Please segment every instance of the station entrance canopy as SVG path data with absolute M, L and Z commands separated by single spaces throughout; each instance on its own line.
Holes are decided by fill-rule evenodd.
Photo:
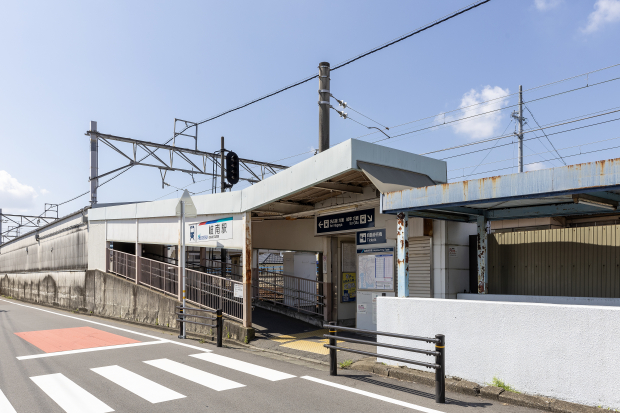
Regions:
M 407 220 L 411 216 L 451 221 L 477 222 L 477 247 L 478 293 L 488 293 L 488 264 L 487 221 L 568 216 L 589 216 L 616 213 L 620 200 L 620 158 L 610 160 L 579 164 L 528 172 L 415 188 L 409 188 L 381 195 L 381 212 L 385 214 L 397 214 L 399 229 L 399 257 L 406 257 L 408 252 L 406 244 Z M 406 260 L 399 261 L 398 279 L 405 283 L 409 279 Z
M 474 222 L 480 217 L 492 220 L 602 214 L 616 211 L 620 200 L 620 158 L 610 160 L 579 164 L 534 171 L 402 190 L 383 195 L 381 205 L 383 213 L 408 212 L 408 216 L 414 216 L 444 220 Z

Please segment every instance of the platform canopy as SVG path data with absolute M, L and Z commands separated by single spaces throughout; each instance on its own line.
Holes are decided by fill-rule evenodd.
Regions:
M 464 222 L 476 222 L 480 216 L 488 220 L 499 220 L 564 216 L 599 215 L 617 212 L 620 199 L 620 158 L 586 163 L 527 172 L 407 189 L 386 193 L 381 196 L 381 208 L 383 213 L 392 214 L 407 212 L 409 216 Z

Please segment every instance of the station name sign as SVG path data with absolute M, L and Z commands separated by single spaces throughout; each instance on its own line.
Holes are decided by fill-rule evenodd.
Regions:
M 324 216 L 316 217 L 316 233 L 320 234 L 353 230 L 375 227 L 375 209 L 366 209 L 364 210 L 353 211 Z
M 217 240 L 232 239 L 233 237 L 233 219 L 231 216 L 230 218 L 226 218 L 189 225 L 189 242 L 196 242 Z

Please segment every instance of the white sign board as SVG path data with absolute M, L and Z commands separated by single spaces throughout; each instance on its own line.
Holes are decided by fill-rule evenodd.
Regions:
M 359 273 L 358 277 L 359 283 L 359 289 L 372 290 L 393 290 L 394 286 L 394 256 L 391 252 L 387 254 L 378 254 L 358 255 L 358 259 Z
M 218 240 L 233 239 L 233 218 L 229 217 L 216 220 L 198 223 L 189 225 L 189 242 L 201 242 Z
M 235 282 L 234 287 L 234 297 L 237 298 L 243 298 L 243 285 L 241 284 L 236 284 Z

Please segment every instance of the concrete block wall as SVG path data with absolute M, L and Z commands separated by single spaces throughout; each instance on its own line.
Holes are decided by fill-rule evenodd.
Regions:
M 617 347 L 620 342 L 620 307 L 501 302 L 379 297 L 377 330 L 402 334 L 431 337 L 443 333 L 446 337 L 446 374 L 485 385 L 496 376 L 522 393 L 552 397 L 574 403 L 620 409 L 620 352 Z M 428 356 L 378 347 L 377 353 L 427 362 L 432 359 Z M 380 336 L 379 342 L 408 346 L 412 346 L 412 341 Z M 429 344 L 417 343 L 415 347 L 433 349 Z M 378 361 L 393 365 L 398 363 L 379 357 Z M 422 369 L 411 364 L 411 368 Z
M 180 303 L 173 297 L 167 296 L 111 274 L 96 270 L 77 272 L 24 273 L 16 274 L 5 274 L 0 277 L 0 294 L 24 301 L 78 311 L 85 313 L 144 324 L 178 329 L 174 308 Z M 224 336 L 239 341 L 251 340 L 254 336 L 254 329 L 244 327 L 239 323 L 225 318 L 224 323 Z M 209 327 L 187 323 L 186 332 L 204 335 L 212 335 Z
M 433 297 L 438 298 L 456 299 L 458 294 L 469 290 L 469 235 L 476 235 L 476 224 L 434 220 L 433 225 L 432 252 L 433 284 Z

